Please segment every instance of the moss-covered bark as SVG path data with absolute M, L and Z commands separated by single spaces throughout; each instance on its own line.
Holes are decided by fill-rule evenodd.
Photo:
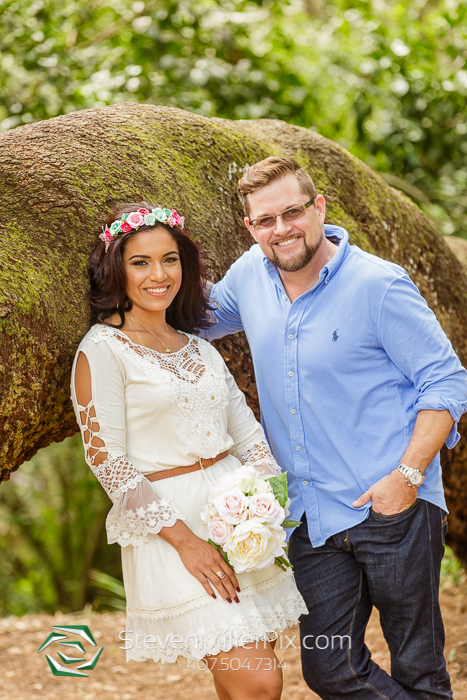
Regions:
M 467 276 L 433 223 L 417 207 L 342 148 L 312 132 L 276 120 L 236 121 L 203 118 L 177 109 L 132 104 L 85 110 L 0 134 L 0 262 L 0 464 L 2 481 L 40 448 L 75 432 L 76 426 L 69 399 L 69 373 L 74 350 L 87 328 L 86 279 L 87 257 L 100 230 L 104 215 L 115 202 L 146 198 L 171 205 L 186 214 L 189 230 L 204 247 L 215 279 L 252 243 L 242 223 L 241 207 L 235 193 L 237 179 L 245 166 L 271 154 L 292 155 L 309 170 L 328 203 L 328 221 L 348 228 L 352 243 L 405 266 L 436 314 L 462 360 L 467 363 Z M 460 556 L 467 560 L 467 443 L 464 439 L 452 452 L 443 454 L 446 491 L 450 508 L 450 542 Z M 245 339 L 237 335 L 219 344 L 253 407 L 257 401 Z

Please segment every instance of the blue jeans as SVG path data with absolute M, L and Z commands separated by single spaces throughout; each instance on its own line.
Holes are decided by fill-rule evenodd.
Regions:
M 324 700 L 354 698 L 360 700 L 439 700 L 453 698 L 443 653 L 445 637 L 439 602 L 440 567 L 447 528 L 447 517 L 444 511 L 429 502 L 419 499 L 407 510 L 394 516 L 385 516 L 371 510 L 368 519 L 354 527 L 330 537 L 323 546 L 313 548 L 309 539 L 305 513 L 302 518 L 302 525 L 294 531 L 290 540 L 289 557 L 293 565 L 297 585 L 306 602 L 310 614 L 301 617 L 300 630 L 303 674 L 308 686 Z M 371 660 L 370 652 L 363 639 L 373 605 L 379 610 L 382 629 L 391 654 L 391 676 Z

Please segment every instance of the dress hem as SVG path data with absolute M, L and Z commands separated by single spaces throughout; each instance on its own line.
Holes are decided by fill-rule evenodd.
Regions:
M 167 656 L 155 650 L 153 654 L 143 652 L 137 655 L 134 653 L 127 653 L 126 662 L 133 661 L 140 663 L 150 660 L 163 667 L 169 664 L 179 664 L 183 661 L 199 663 L 207 656 L 215 656 L 222 652 L 226 653 L 235 648 L 242 648 L 253 643 L 273 641 L 277 639 L 281 633 L 287 629 L 296 625 L 299 623 L 300 611 L 297 611 L 293 619 L 287 619 L 279 627 L 254 635 L 243 632 L 235 635 L 238 641 L 239 636 L 243 643 L 235 644 L 233 641 L 219 645 L 214 651 L 211 645 L 207 648 L 211 651 L 201 650 L 198 655 L 185 648 L 178 649 L 178 654 L 175 656 Z

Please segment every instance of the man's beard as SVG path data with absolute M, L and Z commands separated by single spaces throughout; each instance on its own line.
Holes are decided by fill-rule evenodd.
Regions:
M 324 235 L 316 242 L 314 246 L 310 247 L 307 243 L 305 239 L 303 239 L 304 246 L 304 250 L 293 259 L 283 260 L 278 256 L 276 251 L 275 246 L 271 246 L 272 254 L 271 262 L 280 270 L 290 272 L 294 272 L 302 269 L 309 263 L 316 254 L 322 244 L 324 237 Z

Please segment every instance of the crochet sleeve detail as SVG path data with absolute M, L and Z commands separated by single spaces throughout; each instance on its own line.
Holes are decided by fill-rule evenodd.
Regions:
M 122 546 L 138 546 L 153 539 L 163 527 L 172 527 L 178 519 L 185 520 L 183 514 L 172 504 L 158 495 L 152 483 L 142 475 L 128 459 L 125 453 L 125 413 L 120 374 L 117 367 L 106 365 L 105 392 L 99 398 L 99 381 L 91 381 L 91 370 L 89 361 L 85 353 L 81 353 L 83 363 L 79 368 L 80 357 L 75 364 L 72 377 L 72 398 L 76 416 L 82 433 L 86 461 L 113 503 L 106 520 L 108 544 L 117 542 Z

